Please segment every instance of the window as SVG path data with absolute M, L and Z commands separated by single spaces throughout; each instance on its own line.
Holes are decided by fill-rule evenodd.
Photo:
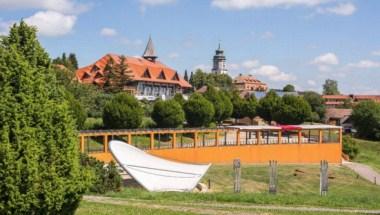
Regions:
M 151 78 L 151 76 L 149 70 L 150 69 L 146 69 L 143 74 L 142 77 L 147 78 Z
M 157 78 L 160 79 L 164 79 L 165 81 L 166 78 L 163 70 L 162 70 Z

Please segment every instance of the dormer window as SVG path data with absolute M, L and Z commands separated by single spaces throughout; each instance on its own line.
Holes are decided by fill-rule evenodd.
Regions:
M 83 76 L 83 79 L 87 79 L 91 77 L 91 75 L 86 72 L 85 72 Z
M 176 72 L 173 77 L 172 80 L 177 81 L 179 81 L 179 77 L 177 72 Z
M 151 78 L 151 76 L 149 70 L 150 69 L 146 69 L 143 74 L 142 77 L 145 78 Z
M 156 78 L 159 79 L 164 79 L 165 81 L 166 78 L 163 70 L 162 69 L 158 77 Z

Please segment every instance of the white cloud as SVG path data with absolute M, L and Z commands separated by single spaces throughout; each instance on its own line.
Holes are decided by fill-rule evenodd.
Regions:
M 72 15 L 65 15 L 55 11 L 41 11 L 36 13 L 32 16 L 25 19 L 23 20 L 30 25 L 36 26 L 40 35 L 49 36 L 61 36 L 70 33 L 75 24 L 76 20 L 76 16 Z
M 8 35 L 9 31 L 10 28 L 13 23 L 15 23 L 15 21 L 2 21 L 0 18 L 0 35 Z
M 380 56 L 380 50 L 375 50 L 377 51 L 373 51 L 371 54 L 375 56 Z
M 313 64 L 321 66 L 333 65 L 337 65 L 339 64 L 339 60 L 336 54 L 330 52 L 330 53 L 323 54 L 315 58 L 312 62 L 312 64 Z
M 41 9 L 51 11 L 56 11 L 62 13 L 74 14 L 86 11 L 89 7 L 89 5 L 80 3 L 75 2 L 77 1 L 69 0 L 0 0 L 0 9 Z
M 278 81 L 287 81 L 296 80 L 296 78 L 294 75 L 283 72 L 277 67 L 273 65 L 263 65 L 257 69 L 252 70 L 251 73 L 255 74 L 253 75 L 263 76 L 269 78 L 269 80 L 277 82 Z
M 351 63 L 347 65 L 350 67 L 356 68 L 369 69 L 376 68 L 380 68 L 380 62 L 377 62 L 369 60 L 362 60 L 356 63 Z
M 247 60 L 242 63 L 242 67 L 246 69 L 250 70 L 259 66 L 260 64 L 260 62 L 259 61 L 255 59 L 250 59 L 252 60 Z
M 274 38 L 274 34 L 272 32 L 268 31 L 266 32 L 265 32 L 261 35 L 261 39 L 267 40 L 272 39 Z
M 105 27 L 101 29 L 100 34 L 101 35 L 107 37 L 112 37 L 117 35 L 117 31 L 116 30 L 112 28 Z
M 179 53 L 175 52 L 173 52 L 168 55 L 168 56 L 170 59 L 174 59 L 179 58 Z
M 149 6 L 155 6 L 162 5 L 171 4 L 176 2 L 176 0 L 140 0 L 140 2 L 142 5 Z
M 303 6 L 310 6 L 308 7 L 316 6 L 330 1 L 332 0 L 212 0 L 212 6 L 220 8 L 226 10 L 241 10 L 248 9 L 261 8 L 282 7 Z
M 341 3 L 334 7 L 323 8 L 319 8 L 318 11 L 320 13 L 332 13 L 338 15 L 345 16 L 349 16 L 353 14 L 354 14 L 357 9 L 355 5 L 351 3 Z
M 313 80 L 309 80 L 308 79 L 307 84 L 311 86 L 316 86 L 316 82 Z

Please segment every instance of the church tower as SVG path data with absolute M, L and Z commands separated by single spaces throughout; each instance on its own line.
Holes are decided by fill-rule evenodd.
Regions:
M 155 61 L 157 57 L 155 53 L 155 51 L 152 39 L 151 38 L 150 36 L 145 50 L 142 57 L 147 60 L 154 62 L 155 62 Z
M 218 48 L 215 52 L 215 54 L 213 58 L 213 65 L 212 72 L 218 74 L 227 74 L 228 72 L 228 71 L 226 67 L 226 58 L 224 55 L 224 51 L 221 49 L 220 42 Z

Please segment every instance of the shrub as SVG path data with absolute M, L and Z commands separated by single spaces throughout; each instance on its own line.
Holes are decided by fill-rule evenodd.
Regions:
M 365 138 L 369 139 L 380 140 L 380 104 L 378 104 L 373 101 L 366 101 L 360 103 L 354 107 L 352 115 L 352 120 L 355 128 L 357 129 L 357 133 L 359 137 Z
M 174 100 L 170 100 L 166 101 L 158 100 L 154 105 L 152 114 L 152 118 L 155 122 L 157 127 L 162 128 L 174 128 L 182 126 L 183 123 L 185 119 L 185 115 L 181 105 L 177 102 Z
M 357 142 L 352 138 L 348 136 L 344 136 L 343 139 L 343 153 L 349 156 L 351 158 L 349 159 L 354 159 L 356 157 L 359 152 L 358 145 L 357 147 Z
M 102 118 L 87 118 L 85 122 L 84 123 L 83 129 L 86 130 L 93 130 L 102 129 L 103 127 L 103 122 Z
M 208 126 L 212 120 L 214 116 L 214 108 L 212 104 L 200 94 L 194 93 L 184 105 L 184 109 L 187 121 L 190 126 L 198 127 L 203 126 Z
M 90 192 L 100 193 L 102 194 L 111 191 L 117 192 L 121 190 L 122 183 L 122 179 L 116 166 L 114 162 L 112 161 L 107 165 L 103 162 L 97 160 L 85 154 L 81 154 L 81 164 L 83 168 L 89 169 L 92 173 L 92 185 L 90 188 Z
M 304 122 L 311 117 L 311 108 L 309 104 L 302 97 L 290 95 L 286 95 L 282 97 L 280 104 L 274 113 L 273 118 L 276 122 L 283 124 L 300 124 Z
M 112 99 L 108 102 L 106 104 L 104 108 L 103 115 L 103 122 L 105 127 L 111 129 L 129 129 L 138 128 L 141 124 L 144 113 L 144 111 L 135 97 L 132 96 L 125 93 L 121 93 L 114 95 Z
M 154 128 L 156 127 L 156 123 L 154 121 L 151 117 L 143 117 L 142 123 L 141 123 L 140 127 L 143 128 Z

